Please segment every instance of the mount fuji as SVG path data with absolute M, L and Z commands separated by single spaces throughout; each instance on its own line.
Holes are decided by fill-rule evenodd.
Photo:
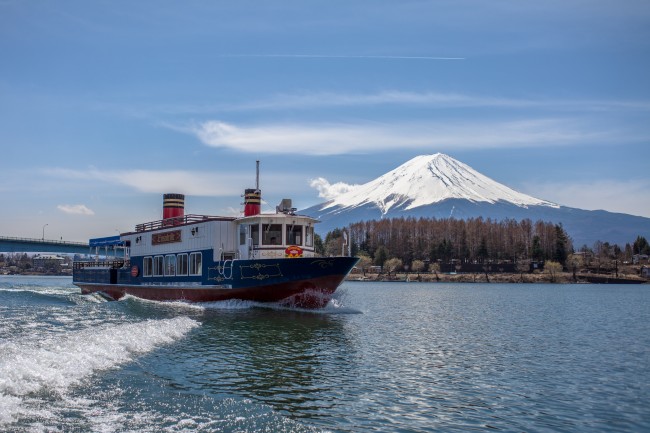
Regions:
M 353 222 L 385 218 L 413 217 L 466 219 L 480 217 L 501 220 L 508 218 L 518 220 L 528 218 L 534 222 L 538 220 L 562 223 L 577 248 L 585 244 L 591 246 L 597 241 L 616 243 L 622 246 L 635 240 L 638 235 L 647 236 L 650 231 L 650 218 L 641 217 L 604 211 L 590 211 L 567 207 L 521 193 L 495 181 L 450 156 L 438 154 L 418 156 L 376 179 L 347 191 L 324 203 L 300 211 L 322 220 L 317 227 L 319 233 L 324 234 L 335 228 L 342 228 Z

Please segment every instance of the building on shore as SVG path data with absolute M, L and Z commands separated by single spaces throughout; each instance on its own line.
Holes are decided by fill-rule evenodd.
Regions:
M 38 254 L 33 257 L 33 265 L 35 269 L 40 269 L 45 270 L 49 269 L 54 270 L 60 270 L 63 264 L 65 259 L 59 255 L 47 254 Z

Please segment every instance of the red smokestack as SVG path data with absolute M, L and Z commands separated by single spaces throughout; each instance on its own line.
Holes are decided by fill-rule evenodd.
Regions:
M 163 211 L 163 219 L 182 217 L 184 216 L 184 194 L 164 194 Z
M 259 188 L 259 159 L 256 163 L 256 189 L 245 189 L 245 203 L 244 216 L 252 216 L 257 215 L 261 213 L 261 192 Z
M 245 203 L 244 216 L 252 216 L 260 214 L 261 210 L 261 191 L 257 189 L 245 189 Z

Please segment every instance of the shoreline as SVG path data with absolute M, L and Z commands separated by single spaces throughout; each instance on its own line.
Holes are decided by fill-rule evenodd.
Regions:
M 618 278 L 609 274 L 582 273 L 576 274 L 575 279 L 572 273 L 566 272 L 559 273 L 552 278 L 548 273 L 531 273 L 527 274 L 501 273 L 489 273 L 486 278 L 486 273 L 464 273 L 450 274 L 440 273 L 436 274 L 424 273 L 409 273 L 399 272 L 395 274 L 374 274 L 368 273 L 364 276 L 360 274 L 349 274 L 343 281 L 364 282 L 415 282 L 438 283 L 487 283 L 538 284 L 650 284 L 650 280 L 629 274 L 620 274 Z M 15 277 L 72 277 L 72 275 L 63 273 L 47 273 L 27 272 L 29 273 L 0 274 L 0 276 Z
M 439 283 L 484 283 L 543 284 L 649 284 L 649 280 L 633 275 L 619 275 L 618 279 L 614 276 L 605 274 L 576 274 L 575 279 L 573 273 L 565 272 L 559 273 L 552 277 L 547 273 L 516 274 L 512 273 L 492 273 L 488 274 L 482 273 L 445 274 L 441 273 L 436 274 L 424 273 L 399 273 L 393 274 L 372 274 L 368 273 L 364 276 L 360 274 L 349 274 L 344 281 L 375 282 L 416 282 Z

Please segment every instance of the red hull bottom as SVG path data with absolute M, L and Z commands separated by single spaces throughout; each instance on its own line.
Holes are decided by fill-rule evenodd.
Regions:
M 301 308 L 322 308 L 328 303 L 336 289 L 342 281 L 345 276 L 328 276 L 314 279 L 253 287 L 228 289 L 217 286 L 213 287 L 128 285 L 108 284 L 76 283 L 81 289 L 82 294 L 87 294 L 100 292 L 115 300 L 129 295 L 148 300 L 163 301 L 210 302 L 229 300 L 233 299 L 277 303 L 286 306 Z

